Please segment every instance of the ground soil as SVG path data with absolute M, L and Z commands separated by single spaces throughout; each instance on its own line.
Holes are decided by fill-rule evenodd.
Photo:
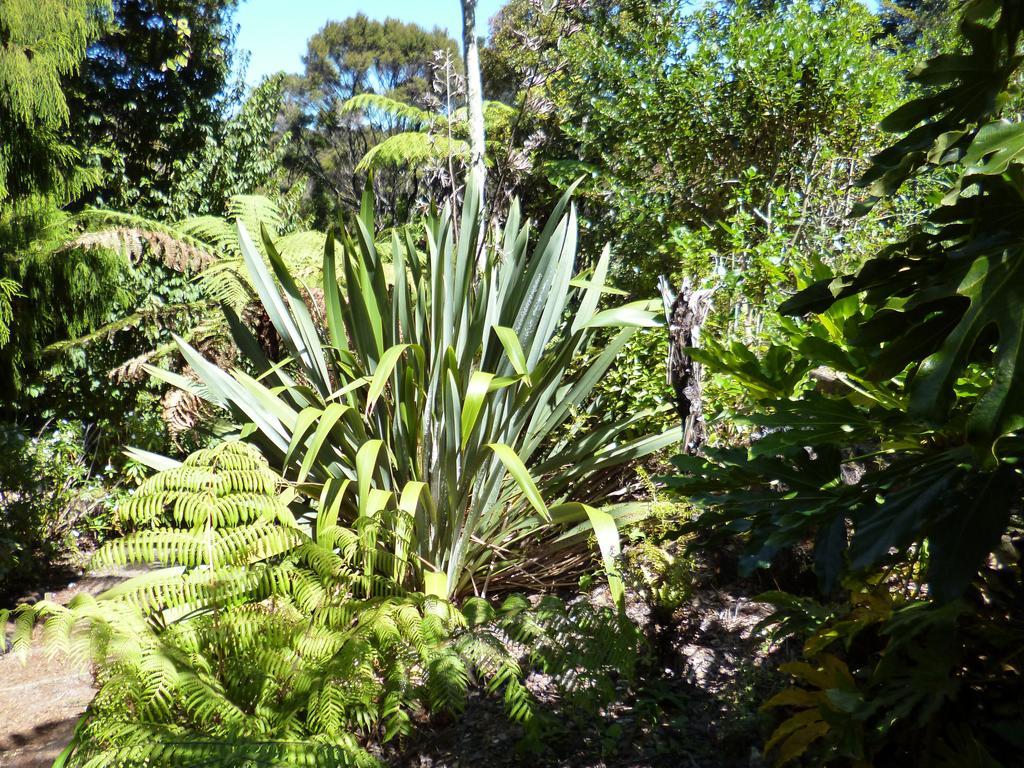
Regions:
M 771 671 L 788 650 L 768 645 L 753 629 L 767 614 L 770 607 L 751 598 L 750 585 L 734 584 L 732 590 L 701 586 L 669 616 L 651 615 L 634 595 L 630 599 L 629 617 L 647 632 L 649 643 L 646 657 L 633 680 L 622 681 L 613 704 L 594 712 L 583 712 L 571 702 L 559 701 L 549 680 L 536 673 L 526 680 L 549 721 L 542 748 L 536 753 L 525 752 L 521 727 L 509 724 L 501 700 L 474 693 L 461 717 L 436 720 L 399 748 L 392 744 L 379 755 L 386 764 L 406 768 L 522 768 L 762 768 L 767 765 L 759 749 L 775 724 L 758 707 L 781 684 L 778 675 Z
M 25 658 L 21 659 L 12 653 L 0 654 L 0 768 L 49 768 L 72 737 L 76 724 L 95 693 L 91 671 L 50 655 L 36 643 Z M 134 574 L 123 569 L 93 574 L 83 578 L 73 575 L 53 592 L 42 590 L 24 594 L 18 602 L 33 601 L 45 598 L 64 604 L 77 594 L 84 592 L 99 594 Z

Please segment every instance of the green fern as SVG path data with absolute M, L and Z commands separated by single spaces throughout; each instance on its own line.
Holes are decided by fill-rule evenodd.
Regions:
M 222 255 L 240 255 L 237 245 L 235 222 L 240 221 L 247 227 L 254 227 L 258 230 L 261 224 L 275 235 L 280 234 L 284 224 L 284 214 L 276 203 L 265 196 L 257 195 L 235 195 L 228 200 L 226 216 L 201 216 L 182 220 L 175 225 L 177 229 L 203 242 L 211 244 Z
M 36 336 L 58 337 L 61 341 L 28 347 L 31 328 L 26 327 L 13 354 L 17 360 L 46 360 L 58 367 L 63 355 L 110 339 L 126 329 L 175 327 L 182 337 L 211 348 L 223 347 L 230 333 L 219 306 L 227 306 L 241 317 L 257 297 L 243 266 L 234 221 L 241 221 L 259 227 L 261 222 L 272 232 L 279 251 L 300 281 L 316 284 L 320 281 L 325 234 L 311 230 L 278 234 L 285 225 L 284 215 L 277 203 L 258 195 L 236 195 L 229 200 L 227 218 L 201 217 L 168 225 L 139 215 L 90 208 L 72 216 L 55 210 L 36 221 L 31 242 L 23 246 L 22 270 L 30 271 L 32 279 L 25 283 L 26 303 L 53 289 L 42 281 L 51 271 L 75 269 L 74 280 L 67 281 L 79 293 L 70 310 L 59 302 L 37 308 L 29 320 Z M 108 296 L 114 278 L 154 260 L 171 270 L 194 277 L 198 285 L 194 301 L 166 304 L 133 295 Z M 9 341 L 18 274 L 0 276 L 0 348 Z M 156 363 L 177 355 L 176 347 L 164 345 L 142 359 L 126 361 L 109 372 L 117 380 L 137 375 L 143 362 Z M 0 240 L 4 240 L 3 228 L 13 223 L 0 216 Z M 111 304 L 128 311 L 122 313 L 111 310 Z
M 403 167 L 420 167 L 432 161 L 442 160 L 451 157 L 463 163 L 467 162 L 470 154 L 468 141 L 431 133 L 403 132 L 391 136 L 370 148 L 356 166 L 356 172 L 366 172 L 388 166 Z
M 468 137 L 468 113 L 465 107 L 455 110 L 450 116 L 439 113 L 431 113 L 414 106 L 383 95 L 368 93 L 355 96 L 342 103 L 339 110 L 343 113 L 377 112 L 386 114 L 397 120 L 405 129 L 394 133 L 369 149 L 356 166 L 356 172 L 366 173 L 388 167 L 419 168 L 435 162 L 452 160 L 463 166 L 468 164 L 470 156 Z M 515 109 L 501 102 L 487 101 L 484 105 L 484 120 L 488 135 L 505 135 L 510 129 L 516 115 Z
M 315 284 L 319 282 L 322 269 L 322 254 L 327 236 L 322 232 L 307 230 L 285 233 L 285 214 L 277 203 L 261 195 L 237 195 L 230 198 L 226 217 L 204 216 L 185 220 L 174 225 L 184 234 L 210 244 L 217 251 L 218 259 L 201 273 L 198 278 L 204 294 L 217 303 L 227 306 L 239 314 L 256 299 L 256 293 L 246 271 L 238 245 L 237 222 L 257 232 L 265 227 L 273 238 L 279 253 L 300 280 Z
M 282 256 L 300 278 L 319 281 L 325 233 L 310 230 L 285 233 L 285 214 L 277 203 L 262 195 L 234 195 L 228 200 L 226 216 L 199 216 L 168 224 L 137 215 L 89 208 L 75 217 L 71 223 L 84 228 L 85 232 L 63 242 L 60 251 L 78 248 L 103 248 L 119 252 L 135 264 L 148 255 L 162 259 L 166 266 L 177 271 L 195 273 L 205 299 L 218 304 L 225 304 L 240 314 L 256 296 L 245 270 L 238 246 L 236 225 L 238 221 L 258 232 L 263 226 L 270 232 Z
M 15 649 L 23 651 L 31 640 L 33 624 L 41 619 L 51 649 L 99 665 L 100 690 L 77 734 L 68 766 L 294 765 L 374 765 L 362 745 L 366 739 L 386 740 L 409 733 L 416 709 L 461 711 L 471 684 L 480 679 L 491 693 L 503 696 L 510 719 L 530 725 L 535 711 L 512 640 L 529 645 L 551 665 L 579 655 L 549 653 L 569 625 L 580 627 L 582 615 L 559 609 L 561 602 L 546 600 L 538 613 L 522 598 L 510 598 L 497 610 L 479 597 L 467 600 L 460 610 L 442 599 L 405 591 L 367 566 L 369 556 L 384 564 L 396 555 L 386 518 L 398 512 L 384 508 L 350 528 L 338 524 L 336 511 L 297 508 L 294 493 L 252 447 L 233 441 L 191 454 L 183 463 L 152 476 L 118 509 L 119 521 L 130 533 L 101 547 L 96 564 L 147 563 L 152 569 L 97 597 L 79 595 L 66 607 L 48 601 L 16 612 Z
M 343 114 L 372 112 L 373 111 L 383 113 L 406 122 L 412 127 L 431 128 L 444 117 L 426 111 L 415 106 L 386 96 L 373 93 L 362 93 L 344 101 L 338 110 Z
M 218 244 L 208 239 L 192 236 L 190 232 L 180 226 L 170 225 L 139 215 L 99 209 L 89 208 L 76 215 L 69 223 L 85 230 L 81 234 L 65 242 L 59 250 L 66 251 L 76 248 L 103 248 L 119 252 L 136 264 L 148 255 L 160 258 L 166 266 L 180 272 L 199 272 L 217 259 Z

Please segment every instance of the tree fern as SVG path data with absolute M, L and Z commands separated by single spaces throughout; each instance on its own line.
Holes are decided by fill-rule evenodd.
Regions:
M 261 195 L 236 195 L 229 198 L 227 216 L 223 218 L 211 216 L 198 217 L 181 221 L 175 226 L 185 234 L 208 243 L 215 248 L 218 255 L 217 261 L 199 275 L 199 281 L 206 296 L 229 307 L 239 314 L 257 297 L 245 269 L 238 245 L 236 226 L 238 222 L 257 231 L 263 226 L 270 232 L 281 255 L 300 278 L 315 284 L 319 279 L 326 234 L 317 231 L 305 230 L 284 233 L 286 216 L 277 203 Z
M 0 214 L 0 240 L 16 240 L 6 229 L 18 227 L 17 257 L 3 267 L 12 273 L 0 275 L 0 324 L 0 342 L 11 342 L 5 353 L 10 380 L 5 383 L 13 399 L 21 389 L 23 368 L 32 376 L 59 374 L 71 356 L 131 329 L 151 335 L 169 327 L 191 342 L 206 348 L 230 350 L 229 329 L 218 305 L 225 305 L 244 318 L 257 296 L 243 267 L 234 230 L 236 219 L 257 226 L 264 221 L 271 227 L 282 254 L 301 281 L 319 283 L 325 234 L 311 231 L 279 233 L 276 227 L 284 227 L 284 217 L 277 203 L 258 195 L 238 195 L 229 199 L 228 218 L 206 217 L 168 224 L 137 215 L 90 208 L 73 215 L 54 210 L 35 215 L 30 232 L 21 233 L 27 222 Z M 138 379 L 142 362 L 181 365 L 176 347 L 163 343 L 128 360 L 115 359 L 110 375 L 118 381 Z M 179 301 L 161 301 L 152 290 L 152 275 L 179 287 L 172 292 Z M 6 331 L 4 308 L 24 318 L 11 339 Z M 3 290 L 15 283 L 23 286 L 18 293 Z M 19 302 L 27 306 L 23 314 L 18 308 Z M 188 419 L 177 426 L 189 427 Z
M 357 172 L 366 172 L 387 166 L 410 167 L 422 166 L 431 161 L 443 160 L 451 157 L 461 163 L 465 163 L 469 156 L 469 146 L 467 141 L 433 133 L 403 132 L 388 137 L 368 150 L 360 160 L 356 168 Z
M 107 210 L 87 208 L 70 220 L 69 224 L 84 230 L 81 234 L 66 240 L 59 250 L 65 251 L 77 248 L 104 248 L 122 253 L 134 264 L 138 264 L 145 256 L 154 256 L 162 260 L 167 267 L 176 271 L 199 272 L 217 260 L 219 244 L 212 240 L 193 236 L 184 227 L 166 224 L 143 216 Z
M 387 96 L 374 93 L 362 93 L 347 100 L 340 105 L 339 110 L 342 114 L 353 113 L 380 112 L 403 121 L 411 127 L 424 128 L 432 128 L 442 116 Z
M 258 227 L 262 224 L 275 234 L 279 234 L 283 228 L 284 216 L 278 205 L 267 197 L 260 195 L 235 195 L 228 199 L 226 216 L 201 216 L 182 220 L 175 225 L 179 230 L 214 246 L 221 255 L 240 255 L 234 231 L 234 223 L 240 221 L 246 226 Z
M 257 230 L 262 226 L 272 233 L 282 255 L 297 274 L 318 279 L 325 237 L 323 233 L 309 230 L 284 233 L 285 215 L 277 203 L 262 195 L 235 195 L 228 199 L 226 217 L 202 216 L 167 224 L 138 215 L 93 209 L 89 209 L 75 217 L 75 222 L 87 230 L 63 244 L 62 248 L 105 248 L 121 252 L 137 264 L 147 253 L 162 259 L 167 266 L 178 271 L 194 272 L 206 298 L 229 306 L 240 313 L 255 296 L 242 265 L 235 227 L 238 222 Z
M 370 148 L 358 162 L 356 172 L 365 173 L 387 167 L 420 168 L 432 163 L 451 160 L 463 168 L 469 161 L 470 153 L 467 110 L 463 107 L 450 114 L 431 113 L 414 106 L 383 95 L 368 93 L 355 96 L 342 103 L 339 109 L 343 113 L 380 112 L 393 117 L 406 129 L 392 134 Z M 513 108 L 500 102 L 484 102 L 484 119 L 488 134 L 506 136 L 516 113 Z

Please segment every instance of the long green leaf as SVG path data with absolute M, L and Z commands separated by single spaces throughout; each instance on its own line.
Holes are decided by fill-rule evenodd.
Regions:
M 490 373 L 477 371 L 472 373 L 467 388 L 465 399 L 462 406 L 461 423 L 461 440 L 464 449 L 473 430 L 487 394 L 490 390 L 490 385 L 494 375 Z
M 411 344 L 398 344 L 387 349 L 382 356 L 373 374 L 367 395 L 365 411 L 369 413 L 383 392 L 394 369 L 399 359 L 405 350 L 411 348 Z
M 597 313 L 582 326 L 587 328 L 606 327 L 657 327 L 664 324 L 663 318 L 658 310 L 663 308 L 655 301 L 639 301 L 606 310 Z
M 377 459 L 383 445 L 383 441 L 379 439 L 373 439 L 364 443 L 358 450 L 355 463 L 356 467 L 359 511 L 360 517 L 365 514 L 368 507 L 370 491 L 376 467 Z
M 507 445 L 492 443 L 487 446 L 495 453 L 507 471 L 513 478 L 529 502 L 543 519 L 550 522 L 550 513 L 534 481 L 526 467 L 513 449 Z
M 510 328 L 502 326 L 494 326 L 494 332 L 498 337 L 515 372 L 521 376 L 528 376 L 529 372 L 525 355 L 518 337 L 514 330 Z
M 332 429 L 350 408 L 347 404 L 331 403 L 322 413 L 319 417 L 316 430 L 311 441 L 306 447 L 306 452 L 302 462 L 296 482 L 301 483 L 309 473 Z
M 600 549 L 612 596 L 620 610 L 624 608 L 624 598 L 625 590 L 619 570 L 618 561 L 621 551 L 621 546 L 618 529 L 613 517 L 606 512 L 584 505 L 586 512 L 594 531 Z

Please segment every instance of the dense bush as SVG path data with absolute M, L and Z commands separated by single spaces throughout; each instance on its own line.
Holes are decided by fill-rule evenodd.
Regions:
M 1022 23 L 1015 6 L 982 1 L 967 3 L 961 25 L 965 43 L 961 53 L 936 56 L 912 75 L 926 90 L 887 117 L 882 126 L 904 135 L 877 156 L 863 179 L 873 202 L 900 189 L 914 175 L 931 173 L 943 179 L 943 196 L 936 195 L 924 221 L 870 258 L 857 273 L 820 278 L 780 307 L 782 314 L 812 316 L 783 324 L 787 336 L 759 359 L 742 348 L 706 350 L 701 359 L 742 378 L 757 400 L 742 418 L 758 430 L 748 448 L 728 448 L 675 461 L 686 474 L 671 483 L 708 506 L 692 527 L 704 544 L 737 535 L 748 545 L 748 567 L 767 566 L 780 550 L 813 539 L 816 572 L 826 595 L 842 586 L 849 600 L 831 608 L 777 594 L 781 631 L 805 639 L 806 662 L 788 667 L 805 686 L 778 696 L 771 704 L 799 708 L 769 742 L 781 763 L 808 752 L 821 761 L 922 765 L 1011 765 L 1017 762 L 1023 718 L 1020 669 L 1011 659 L 1023 636 L 1015 608 L 1024 592 L 1019 570 L 1021 519 L 1021 351 L 1024 259 L 1021 243 L 1022 184 L 1017 140 L 1023 129 L 1011 110 Z
M 37 582 L 50 561 L 72 558 L 72 563 L 81 543 L 91 545 L 109 528 L 108 506 L 117 495 L 117 479 L 111 467 L 95 467 L 90 464 L 85 435 L 77 424 L 65 421 L 48 423 L 38 434 L 11 426 L 0 428 L 0 504 L 4 513 L 0 516 L 0 596 Z
M 516 81 L 518 103 L 524 104 L 522 139 L 531 146 L 532 174 L 526 192 L 535 197 L 549 182 L 562 189 L 583 173 L 587 180 L 578 188 L 588 245 L 611 243 L 615 256 L 612 273 L 621 286 L 640 296 L 652 294 L 658 274 L 672 274 L 680 268 L 674 234 L 707 226 L 713 245 L 725 254 L 731 237 L 724 227 L 740 198 L 754 222 L 747 235 L 750 245 L 771 237 L 773 200 L 779 193 L 799 196 L 804 227 L 792 231 L 797 249 L 824 219 L 835 225 L 845 215 L 846 189 L 870 153 L 881 147 L 877 121 L 898 103 L 905 64 L 900 52 L 884 46 L 877 17 L 861 3 L 850 0 L 769 4 L 751 2 L 711 3 L 698 7 L 672 1 L 640 2 L 551 3 L 547 12 L 527 0 L 510 3 L 495 22 L 492 46 L 485 61 L 501 84 Z

